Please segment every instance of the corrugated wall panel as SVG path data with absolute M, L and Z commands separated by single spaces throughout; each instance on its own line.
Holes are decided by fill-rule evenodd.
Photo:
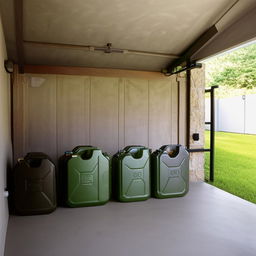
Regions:
M 158 148 L 163 145 L 171 143 L 171 104 L 171 100 L 172 84 L 168 81 L 149 81 L 149 148 Z
M 179 85 L 175 75 L 168 79 L 154 79 L 150 80 L 144 79 L 100 77 L 27 74 L 19 78 L 23 90 L 18 90 L 19 86 L 15 86 L 15 106 L 20 108 L 21 116 L 15 126 L 15 135 L 23 138 L 16 141 L 14 146 L 16 159 L 29 151 L 42 151 L 49 154 L 55 161 L 66 151 L 77 145 L 86 144 L 96 145 L 111 154 L 127 145 L 138 144 L 148 146 L 154 150 L 164 144 L 173 143 L 185 143 L 185 118 L 186 114 L 185 83 Z M 18 99 L 23 99 L 24 104 L 20 104 Z
M 57 153 L 56 120 L 56 76 L 48 75 L 37 77 L 31 77 L 26 85 L 25 96 L 25 107 L 24 111 L 25 119 L 25 151 L 28 152 L 34 151 L 41 152 L 47 152 L 51 156 L 54 161 L 57 157 Z
M 89 83 L 87 82 L 90 80 L 83 77 L 65 76 L 58 76 L 57 79 L 57 151 L 59 156 L 68 150 L 72 150 L 76 146 L 82 144 L 89 144 L 89 138 L 88 134 L 89 128 L 89 123 L 88 121 L 89 117 L 88 113 L 85 107 L 89 89 L 85 86 L 85 82 Z
M 118 150 L 118 85 L 118 78 L 113 78 L 91 77 L 91 89 L 90 100 L 91 104 L 90 119 L 90 144 L 101 148 L 102 150 L 112 154 Z
M 127 79 L 125 83 L 125 110 L 124 114 L 125 124 L 125 145 L 143 145 L 148 146 L 148 80 L 132 79 Z

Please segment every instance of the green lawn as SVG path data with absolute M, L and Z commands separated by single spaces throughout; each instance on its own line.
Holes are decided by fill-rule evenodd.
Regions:
M 249 201 L 256 203 L 256 135 L 249 135 L 230 133 L 216 132 L 215 139 L 215 179 L 213 183 L 208 182 L 217 187 L 233 194 Z M 209 153 L 205 153 L 205 175 L 207 181 L 209 178 Z M 206 140 L 205 147 L 209 148 L 209 132 L 206 130 L 205 135 Z

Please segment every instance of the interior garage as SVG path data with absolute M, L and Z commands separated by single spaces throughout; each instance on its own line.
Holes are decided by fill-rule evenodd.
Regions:
M 152 255 L 163 253 L 178 255 L 255 255 L 255 205 L 220 190 L 204 183 L 204 99 L 205 89 L 204 67 L 199 61 L 256 38 L 256 32 L 252 24 L 256 24 L 256 4 L 254 0 L 234 1 L 226 0 L 166 1 L 109 1 L 89 0 L 59 1 L 1 0 L 0 53 L 1 62 L 0 89 L 0 136 L 1 140 L 0 153 L 0 255 L 92 255 Z M 171 144 L 184 146 L 189 153 L 189 193 L 183 197 L 159 200 L 154 198 L 141 202 L 120 203 L 113 200 L 102 206 L 69 208 L 60 206 L 50 215 L 18 216 L 8 209 L 8 194 L 10 209 L 11 191 L 10 182 L 16 162 L 30 152 L 44 152 L 51 158 L 58 172 L 59 160 L 62 155 L 79 145 L 93 145 L 112 156 L 129 145 L 143 145 L 153 152 L 162 146 Z

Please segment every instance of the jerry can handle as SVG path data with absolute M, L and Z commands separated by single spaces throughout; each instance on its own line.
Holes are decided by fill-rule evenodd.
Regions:
M 172 147 L 178 148 L 176 147 L 180 148 L 182 146 L 179 144 L 171 144 L 167 145 L 164 145 L 160 147 L 161 152 L 162 151 L 165 151 L 169 148 L 174 148 Z
M 75 147 L 72 151 L 73 154 L 77 153 L 81 153 L 79 152 L 84 151 L 88 149 L 95 149 L 97 148 L 90 145 L 85 145 L 83 146 L 79 146 Z
M 171 145 L 166 145 L 162 147 L 161 146 L 161 151 L 165 154 L 169 154 L 167 155 L 171 158 L 175 158 L 180 155 L 181 151 L 181 147 L 183 147 L 179 144 L 169 144 Z
M 20 163 L 25 160 L 23 159 L 25 158 L 21 157 L 17 159 L 17 162 Z
M 140 145 L 131 145 L 126 147 L 122 150 L 124 151 L 129 152 L 132 150 L 137 149 L 145 149 L 145 147 Z
M 46 154 L 42 152 L 30 152 L 28 153 L 27 153 L 24 159 L 26 160 L 29 159 L 49 159 L 49 156 Z

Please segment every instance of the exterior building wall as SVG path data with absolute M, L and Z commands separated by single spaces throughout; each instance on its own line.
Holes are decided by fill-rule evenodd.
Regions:
M 199 148 L 204 148 L 204 144 L 205 140 L 204 136 L 205 126 L 205 71 L 204 66 L 200 69 L 195 69 L 191 70 L 191 84 L 190 107 L 190 149 Z M 204 180 L 204 154 L 206 154 L 202 152 L 190 153 L 190 181 L 197 181 Z M 199 133 L 199 141 L 194 141 L 192 137 L 193 133 Z

